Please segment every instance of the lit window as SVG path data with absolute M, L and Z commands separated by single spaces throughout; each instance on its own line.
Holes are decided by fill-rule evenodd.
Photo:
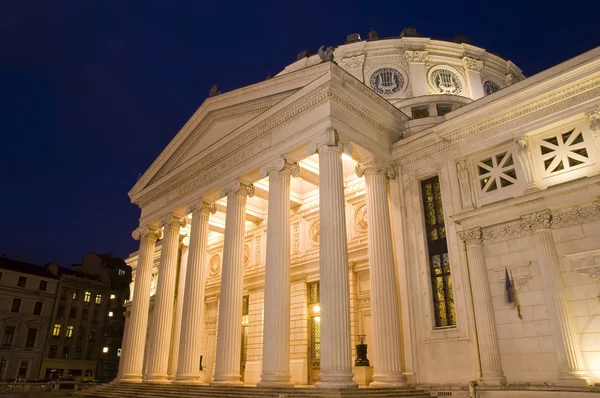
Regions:
M 113 300 L 117 297 L 113 294 L 110 295 L 110 300 Z
M 97 304 L 101 304 L 102 296 L 99 294 L 97 294 L 95 299 L 95 303 Z
M 73 331 L 73 326 L 69 325 L 68 325 L 66 329 L 66 333 L 65 337 L 68 338 L 72 337 Z
M 55 337 L 58 337 L 60 334 L 61 329 L 61 325 L 59 324 L 55 324 L 53 330 L 53 334 L 51 334 Z
M 103 347 L 103 353 L 108 353 L 109 349 L 108 347 Z
M 89 303 L 91 298 L 91 293 L 87 291 L 86 291 L 84 295 L 84 302 Z
M 79 291 L 77 289 L 74 293 L 73 291 L 72 300 L 78 300 Z
M 121 355 L 121 349 L 120 347 L 117 351 L 117 356 L 120 357 Z
M 109 317 L 113 317 L 113 311 L 109 311 L 108 314 Z
M 426 236 L 433 298 L 434 320 L 435 327 L 446 327 L 456 325 L 456 319 L 452 285 L 452 278 L 448 252 L 443 208 L 439 177 L 435 176 L 421 182 L 421 187 L 425 217 Z
M 488 80 L 488 81 L 485 82 L 483 86 L 485 95 L 489 95 L 494 93 L 500 90 L 501 89 L 499 85 L 494 82 Z
M 118 275 L 121 276 L 125 275 L 126 271 L 125 273 L 125 270 L 121 269 L 118 270 Z
M 479 188 L 483 193 L 487 193 L 501 189 L 512 185 L 517 182 L 517 177 L 513 157 L 511 152 L 503 152 L 477 162 L 477 166 L 479 183 Z

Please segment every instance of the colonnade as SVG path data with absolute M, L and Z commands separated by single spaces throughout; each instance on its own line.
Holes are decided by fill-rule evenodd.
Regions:
M 137 229 L 133 235 L 140 243 L 135 290 L 122 353 L 118 382 L 200 384 L 199 362 L 201 353 L 200 338 L 202 333 L 209 215 L 215 212 L 215 204 L 201 200 L 188 206 L 186 213 L 192 215 L 179 341 L 178 347 L 170 348 L 177 269 L 177 243 L 184 214 L 171 213 L 161 220 L 159 228 L 148 225 Z M 342 151 L 344 147 L 334 129 L 328 129 L 310 144 L 309 152 L 319 155 L 320 244 L 319 248 L 321 303 L 321 373 L 317 388 L 347 388 L 358 387 L 353 378 L 351 357 L 350 306 Z M 269 178 L 263 347 L 261 386 L 291 386 L 290 353 L 290 179 L 297 175 L 299 166 L 280 156 L 262 167 L 260 176 Z M 374 159 L 357 164 L 356 172 L 359 177 L 365 176 L 369 217 L 368 235 L 373 327 L 374 372 L 372 384 L 381 387 L 406 385 L 401 363 L 399 310 L 386 183 L 388 179 L 395 177 L 394 168 Z M 220 194 L 227 199 L 224 247 L 217 336 L 217 349 L 213 385 L 242 385 L 240 371 L 240 345 L 244 263 L 244 241 L 247 198 L 255 194 L 253 185 L 237 180 L 222 187 Z M 156 242 L 164 234 L 155 304 L 157 313 L 149 331 L 148 346 L 146 342 L 153 256 Z M 177 357 L 177 367 L 173 381 L 169 380 L 168 358 Z M 144 350 L 147 363 L 143 373 Z

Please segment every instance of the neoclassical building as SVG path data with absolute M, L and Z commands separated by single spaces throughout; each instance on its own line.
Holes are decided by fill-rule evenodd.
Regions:
M 269 386 L 315 385 L 321 388 L 450 385 L 498 386 L 527 383 L 586 387 L 600 380 L 600 47 L 526 79 L 516 65 L 476 46 L 404 35 L 395 38 L 362 40 L 354 35 L 334 50 L 300 54 L 296 61 L 268 80 L 207 98 L 130 191 L 131 200 L 141 208 L 139 228 L 132 235 L 141 245 L 126 261 L 133 269 L 132 300 L 127 303 L 125 336 L 117 382 Z M 354 366 L 359 335 L 367 342 L 370 367 Z M 507 302 L 507 289 L 516 300 Z

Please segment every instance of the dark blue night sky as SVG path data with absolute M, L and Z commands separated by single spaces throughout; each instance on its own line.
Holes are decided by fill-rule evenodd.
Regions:
M 262 80 L 294 61 L 297 53 L 304 49 L 316 51 L 320 45 L 340 45 L 350 33 L 358 32 L 364 38 L 371 27 L 382 37 L 397 36 L 404 27 L 415 27 L 422 36 L 445 39 L 464 34 L 474 44 L 514 61 L 529 76 L 600 45 L 600 6 L 597 1 L 572 0 L 567 2 L 529 1 L 514 2 L 420 1 L 269 2 L 185 1 L 48 1 L 6 0 L 0 3 L 0 223 L 0 253 L 40 264 L 53 261 L 68 265 L 79 261 L 89 250 L 124 256 L 138 248 L 130 233 L 138 224 L 139 209 L 130 203 L 126 193 L 206 97 L 213 83 L 225 92 Z

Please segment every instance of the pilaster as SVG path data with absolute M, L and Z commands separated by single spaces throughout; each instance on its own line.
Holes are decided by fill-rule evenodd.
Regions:
M 523 136 L 518 138 L 515 142 L 517 149 L 517 153 L 520 165 L 522 169 L 525 176 L 526 186 L 526 193 L 535 191 L 539 189 L 536 184 L 534 176 L 534 168 L 532 156 L 530 148 L 529 140 L 527 136 Z
M 428 59 L 429 53 L 428 51 L 405 51 L 405 57 L 408 63 L 411 91 L 413 97 L 424 96 L 429 94 L 425 66 Z
M 464 57 L 462 60 L 463 66 L 465 70 L 467 79 L 467 84 L 469 88 L 470 97 L 475 100 L 484 97 L 483 85 L 480 72 L 483 67 L 483 62 L 469 57 Z
M 560 267 L 556 248 L 551 229 L 552 223 L 552 215 L 549 209 L 523 216 L 522 219 L 524 224 L 530 227 L 533 232 L 533 240 L 541 271 L 544 288 L 543 292 L 545 301 L 547 305 L 550 325 L 554 339 L 559 369 L 559 381 L 565 384 L 586 385 L 590 383 L 582 361 L 577 339 L 570 323 L 566 296 L 562 282 Z

